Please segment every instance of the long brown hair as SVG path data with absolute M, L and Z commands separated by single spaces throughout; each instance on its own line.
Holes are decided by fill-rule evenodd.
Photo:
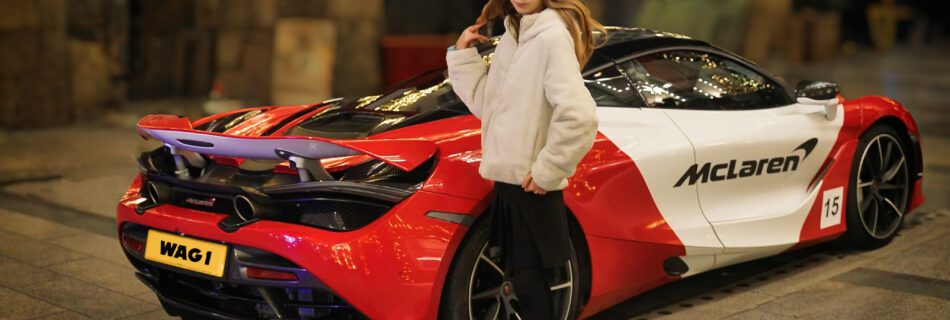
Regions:
M 582 69 L 592 54 L 594 49 L 606 42 L 607 36 L 606 30 L 602 24 L 593 19 L 589 8 L 580 0 L 543 0 L 543 8 L 555 9 L 565 22 L 574 41 L 575 51 L 579 63 Z M 513 25 L 515 34 L 519 33 L 521 15 L 516 10 L 509 0 L 489 0 L 475 23 L 479 24 L 499 18 L 510 16 L 515 20 Z M 596 40 L 594 35 L 595 30 L 603 36 Z

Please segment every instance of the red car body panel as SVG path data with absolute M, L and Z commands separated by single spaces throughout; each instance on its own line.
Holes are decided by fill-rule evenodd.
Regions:
M 225 215 L 171 206 L 158 206 L 141 215 L 136 214 L 133 209 L 140 199 L 137 191 L 140 180 L 136 180 L 118 207 L 117 218 L 119 225 L 129 222 L 191 237 L 253 247 L 273 252 L 307 269 L 364 314 L 373 319 L 436 319 L 442 281 L 445 277 L 451 257 L 464 234 L 464 226 L 426 217 L 425 213 L 431 210 L 451 212 L 472 212 L 479 204 L 472 200 L 420 191 L 400 203 L 387 215 L 358 230 L 347 232 L 333 232 L 320 230 L 310 227 L 271 221 L 263 221 L 244 227 L 233 233 L 224 232 L 216 226 Z
M 850 187 L 848 182 L 856 150 L 858 146 L 860 136 L 873 125 L 887 118 L 899 121 L 907 127 L 907 133 L 913 135 L 919 142 L 920 136 L 916 123 L 904 107 L 889 98 L 879 97 L 864 97 L 858 99 L 843 101 L 844 109 L 844 123 L 830 155 L 825 161 L 832 163 L 823 179 L 833 185 L 842 185 L 844 189 L 844 194 L 848 194 Z M 819 228 L 822 205 L 820 200 L 816 200 L 801 231 L 800 242 L 790 250 L 794 250 L 815 244 L 835 239 L 846 231 L 846 224 L 841 224 L 823 229 Z M 910 212 L 920 206 L 924 201 L 922 193 L 922 178 L 918 178 L 910 195 L 907 211 Z M 847 212 L 847 201 L 841 203 L 843 212 Z

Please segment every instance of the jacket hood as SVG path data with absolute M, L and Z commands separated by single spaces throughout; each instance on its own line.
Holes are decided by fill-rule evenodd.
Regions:
M 513 16 L 507 16 L 504 23 L 507 31 L 511 32 L 513 37 L 519 42 L 528 41 L 544 31 L 548 29 L 557 27 L 562 28 L 566 28 L 566 24 L 555 9 L 547 8 L 539 12 L 522 16 L 520 23 L 520 35 L 515 34 L 513 26 L 515 21 Z

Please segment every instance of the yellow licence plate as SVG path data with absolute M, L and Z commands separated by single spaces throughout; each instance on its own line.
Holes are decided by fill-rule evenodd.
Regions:
M 149 229 L 146 242 L 145 259 L 193 271 L 218 277 L 223 277 L 226 259 L 227 249 L 225 245 L 176 235 Z

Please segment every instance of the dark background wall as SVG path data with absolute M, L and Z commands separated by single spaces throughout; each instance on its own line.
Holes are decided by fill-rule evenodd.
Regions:
M 166 99 L 206 99 L 211 92 L 244 105 L 274 104 L 282 89 L 277 84 L 301 75 L 301 84 L 318 84 L 328 89 L 313 96 L 314 101 L 335 96 L 369 95 L 408 75 L 444 64 L 443 51 L 478 15 L 485 0 L 31 0 L 0 0 L 0 128 L 15 129 L 61 125 L 93 118 L 136 102 Z M 891 50 L 895 45 L 920 46 L 939 41 L 947 32 L 948 1 L 898 0 L 587 0 L 596 18 L 607 25 L 640 26 L 681 33 L 703 39 L 763 63 L 778 59 L 791 64 L 826 60 L 860 50 Z M 328 66 L 315 72 L 328 77 L 315 77 L 313 73 L 289 76 L 274 69 L 283 58 L 275 53 L 279 36 L 295 38 L 302 53 L 289 52 L 301 69 Z M 316 26 L 308 31 L 280 31 L 279 24 L 296 19 Z

